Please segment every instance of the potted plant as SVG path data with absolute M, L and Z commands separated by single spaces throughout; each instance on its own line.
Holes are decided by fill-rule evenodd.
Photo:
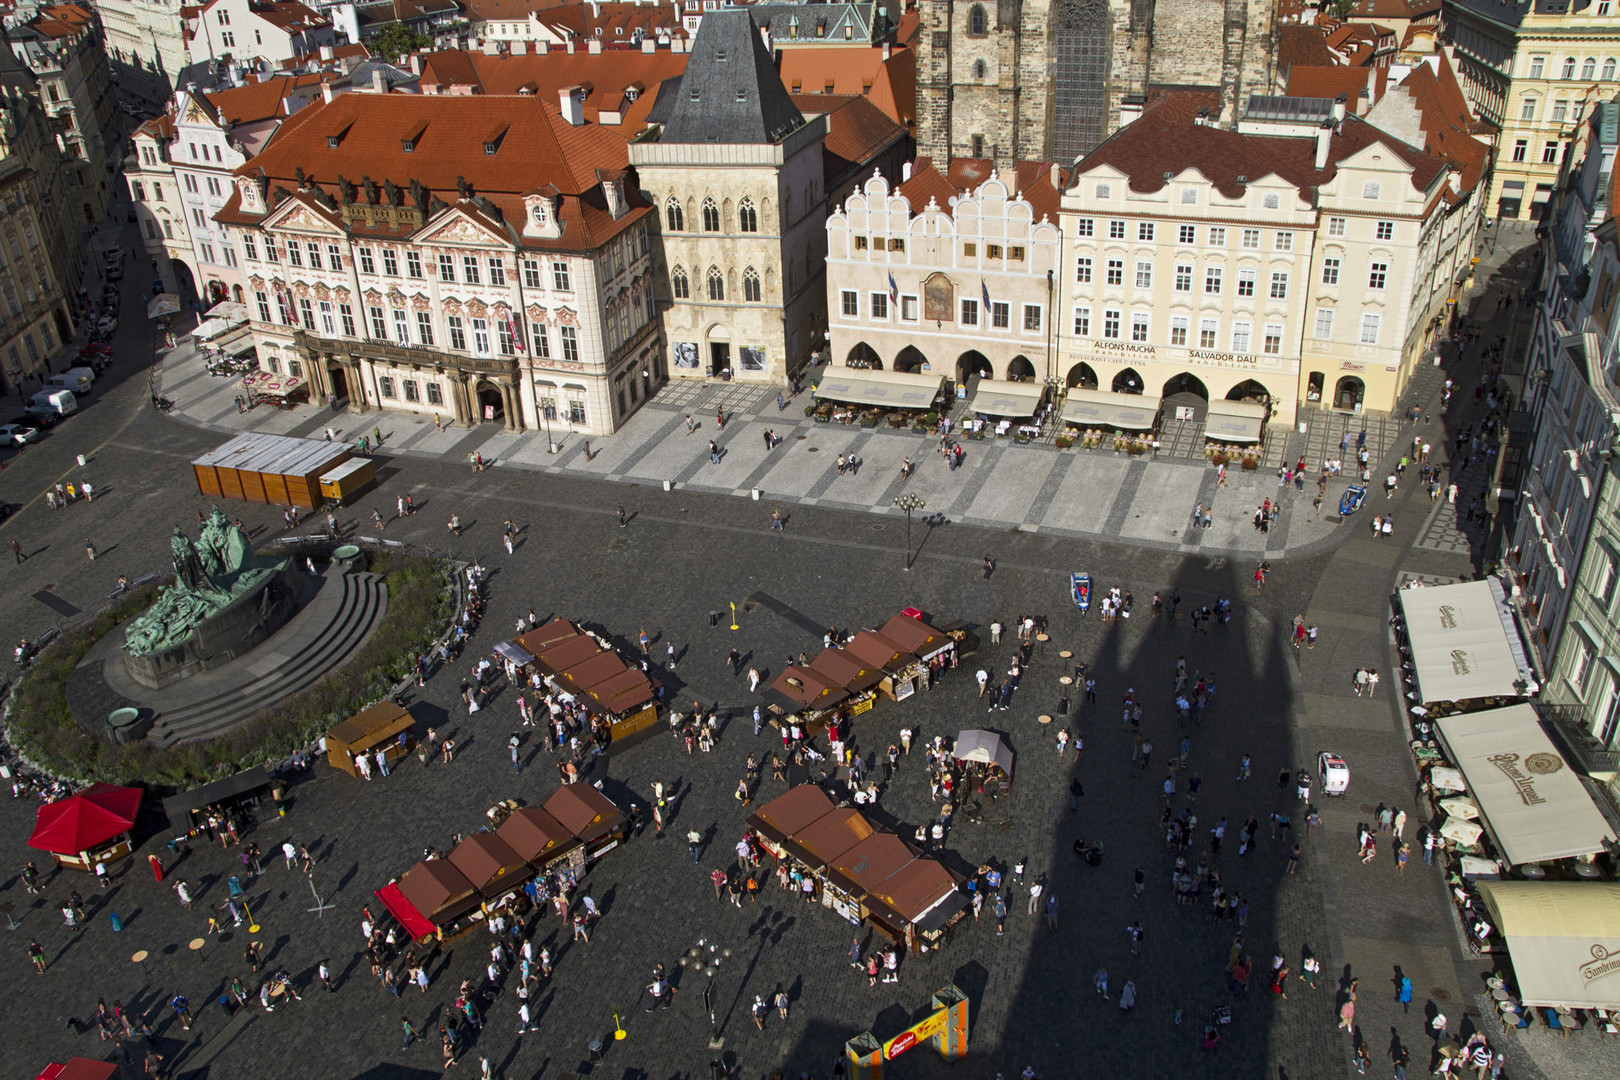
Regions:
M 1249 450 L 1243 452 L 1242 456 L 1241 467 L 1247 471 L 1253 471 L 1258 468 L 1259 460 L 1259 454 L 1255 451 Z
M 1228 460 L 1227 455 L 1224 450 L 1216 447 L 1209 447 L 1206 452 L 1209 459 L 1215 466 L 1222 466 L 1226 464 Z
M 1072 447 L 1074 440 L 1072 436 L 1065 434 L 1055 438 L 1054 442 L 1057 448 L 1061 450 L 1065 450 Z
M 804 406 L 804 415 L 807 417 L 811 417 L 815 415 L 820 407 L 815 404 Z

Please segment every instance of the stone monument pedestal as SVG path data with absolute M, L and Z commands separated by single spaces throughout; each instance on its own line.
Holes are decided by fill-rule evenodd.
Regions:
M 255 589 L 239 597 L 199 624 L 181 643 L 144 655 L 133 655 L 125 648 L 124 663 L 129 676 L 141 685 L 153 689 L 162 689 L 197 673 L 215 668 L 247 652 L 279 630 L 298 609 L 301 594 L 298 571 L 290 560 Z

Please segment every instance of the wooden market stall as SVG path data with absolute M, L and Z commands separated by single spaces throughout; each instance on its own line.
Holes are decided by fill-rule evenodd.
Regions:
M 831 812 L 835 808 L 832 800 L 818 784 L 800 784 L 762 806 L 747 818 L 747 824 L 777 859 L 783 858 L 786 852 L 782 845 L 790 837 Z
M 594 720 L 606 727 L 613 742 L 619 742 L 651 728 L 657 721 L 657 683 L 637 665 L 627 662 L 611 645 L 565 619 L 555 619 L 541 627 L 495 646 L 494 654 L 523 668 L 533 668 L 556 690 L 581 703 Z
M 889 939 L 913 949 L 937 947 L 948 927 L 962 917 L 969 898 L 960 890 L 961 879 L 934 857 L 919 854 L 900 837 L 878 828 L 853 807 L 836 807 L 816 784 L 802 784 L 764 804 L 747 821 L 771 856 L 800 868 L 816 882 L 815 900 L 854 924 L 869 922 Z
M 132 833 L 142 800 L 142 789 L 97 783 L 76 794 L 40 806 L 36 813 L 36 827 L 27 842 L 28 846 L 48 852 L 58 865 L 92 872 L 96 864 L 128 856 L 132 850 Z
M 522 859 L 537 870 L 543 871 L 560 861 L 568 859 L 571 853 L 577 853 L 579 865 L 583 866 L 583 842 L 542 807 L 524 807 L 510 813 L 496 830 L 496 835 Z
M 398 880 L 399 891 L 417 912 L 441 930 L 460 917 L 477 909 L 481 899 L 477 888 L 447 859 L 430 859 L 418 863 Z
M 200 494 L 207 496 L 229 498 L 275 505 L 315 509 L 322 505 L 321 477 L 352 457 L 352 448 L 335 442 L 250 432 L 236 436 L 192 462 Z
M 322 473 L 318 479 L 322 496 L 341 505 L 348 505 L 350 501 L 375 484 L 375 465 L 372 459 L 351 457 Z
M 851 695 L 833 677 L 800 665 L 789 665 L 774 679 L 763 696 L 773 723 L 780 726 L 784 717 L 796 717 L 799 723 L 812 732 L 820 729 L 834 710 Z
M 612 801 L 593 787 L 583 784 L 562 785 L 543 805 L 545 810 L 584 845 L 586 861 L 594 861 L 628 837 L 629 819 Z
M 879 636 L 894 643 L 912 659 L 879 684 L 879 688 L 896 700 L 903 700 L 919 689 L 928 689 L 946 667 L 955 667 L 957 641 L 952 635 L 931 626 L 918 617 L 900 614 L 891 618 L 878 632 Z
M 485 900 L 497 899 L 523 883 L 530 875 L 526 863 L 510 845 L 491 832 L 478 832 L 467 837 L 448 854 L 448 860 L 474 887 Z
M 399 734 L 409 731 L 414 722 L 409 712 L 391 700 L 384 700 L 337 724 L 326 733 L 325 740 L 329 765 L 357 778 L 359 773 L 353 757 L 360 753 L 373 753 L 380 747 L 386 746 L 385 757 L 390 764 L 410 752 L 414 744 L 408 734 L 403 747 L 398 740 Z
M 201 820 L 210 808 L 251 810 L 266 798 L 279 801 L 286 785 L 283 781 L 273 779 L 261 765 L 163 799 L 162 806 L 171 827 L 182 832 L 201 828 Z

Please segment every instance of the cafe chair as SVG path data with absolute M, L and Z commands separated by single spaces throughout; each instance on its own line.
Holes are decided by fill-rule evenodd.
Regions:
M 1505 1013 L 1502 1018 L 1504 1026 L 1518 1030 L 1522 1030 L 1530 1027 L 1530 1019 L 1524 1012 L 1520 1011 L 1509 1014 Z
M 1546 1021 L 1549 1029 L 1560 1031 L 1564 1038 L 1568 1039 L 1568 1028 L 1561 1020 L 1555 1009 L 1545 1007 L 1544 1012 Z

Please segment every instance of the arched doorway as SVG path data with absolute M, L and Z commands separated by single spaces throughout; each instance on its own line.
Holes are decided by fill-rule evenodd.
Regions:
M 731 348 L 729 340 L 729 332 L 725 327 L 716 325 L 708 330 L 707 337 L 709 356 L 708 375 L 728 379 L 731 367 Z
M 896 356 L 893 365 L 893 371 L 920 373 L 928 370 L 932 367 L 926 357 L 915 346 L 907 346 Z
M 1338 409 L 1351 410 L 1359 409 L 1363 402 L 1365 390 L 1363 379 L 1353 376 L 1345 376 L 1338 380 L 1335 390 L 1333 407 Z
M 1195 376 L 1189 373 L 1182 373 L 1167 381 L 1164 385 L 1162 391 L 1162 396 L 1168 398 L 1178 394 L 1191 394 L 1208 401 L 1209 394 L 1203 382 Z
M 1098 388 L 1098 377 L 1096 371 L 1087 363 L 1083 362 L 1070 368 L 1065 384 L 1070 388 L 1078 387 L 1083 389 L 1094 390 Z
M 497 385 L 483 380 L 478 385 L 476 392 L 477 420 L 481 422 L 504 422 L 504 396 Z
M 232 285 L 232 297 L 235 302 L 240 303 L 244 303 L 244 292 L 241 284 Z
M 1226 395 L 1226 400 L 1241 401 L 1253 401 L 1269 406 L 1272 400 L 1269 390 L 1262 384 L 1254 380 L 1246 380 L 1233 387 Z
M 1031 361 L 1023 355 L 1018 355 L 1010 362 L 1008 368 L 1008 381 L 1029 382 L 1035 380 L 1035 369 Z
M 1322 401 L 1323 397 L 1325 377 L 1323 372 L 1318 371 L 1309 372 L 1307 384 L 1306 399 L 1307 403 L 1318 403 Z
M 1114 376 L 1110 389 L 1115 393 L 1138 394 L 1143 394 L 1143 383 L 1140 375 L 1133 368 L 1127 367 Z
M 877 353 L 864 341 L 856 344 L 850 351 L 846 360 L 846 366 L 853 368 L 883 370 L 883 364 Z
M 210 279 L 207 284 L 207 292 L 206 305 L 210 306 L 227 300 L 229 296 L 226 286 L 220 281 L 216 279 Z
M 345 405 L 349 399 L 349 391 L 345 371 L 341 363 L 335 360 L 329 360 L 325 365 L 332 398 L 335 405 Z
M 957 363 L 957 386 L 962 387 L 968 386 L 970 378 L 993 378 L 993 370 L 987 358 L 977 351 L 969 351 L 959 356 Z

